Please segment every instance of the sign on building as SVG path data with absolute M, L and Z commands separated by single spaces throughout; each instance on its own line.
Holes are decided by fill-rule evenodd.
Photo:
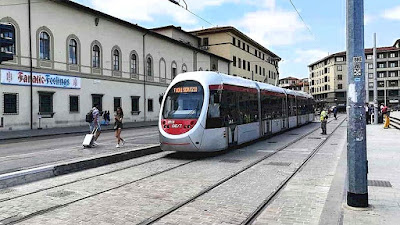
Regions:
M 51 74 L 36 73 L 32 73 L 32 86 L 43 87 L 65 88 L 68 89 L 81 89 L 81 78 L 69 76 L 63 76 Z M 29 72 L 13 70 L 1 69 L 1 84 L 8 85 L 13 85 L 30 86 L 30 74 Z

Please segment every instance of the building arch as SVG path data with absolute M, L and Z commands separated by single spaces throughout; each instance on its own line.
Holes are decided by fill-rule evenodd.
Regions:
M 102 46 L 100 42 L 96 40 L 95 40 L 91 43 L 90 50 L 90 64 L 92 69 L 92 73 L 98 74 L 102 74 L 103 62 L 103 50 Z
M 177 68 L 177 63 L 174 61 L 172 61 L 171 66 L 171 80 L 173 80 L 177 75 L 177 71 L 178 73 Z
M 161 58 L 159 62 L 159 74 L 160 80 L 161 82 L 165 82 L 167 77 L 166 76 L 167 72 L 166 67 L 166 62 L 164 58 Z
M 131 75 L 134 75 L 139 74 L 139 57 L 138 53 L 134 50 L 133 49 L 130 53 L 129 57 L 130 61 L 130 71 Z
M 45 26 L 41 26 L 43 27 L 38 28 L 36 34 L 36 54 L 38 67 L 49 67 L 54 68 L 54 36 L 50 29 Z M 46 38 L 48 38 L 48 42 L 47 44 Z
M 81 61 L 81 43 L 79 39 L 76 35 L 72 34 L 71 34 L 67 37 L 66 42 L 66 55 L 67 69 L 70 70 L 75 70 L 80 71 Z M 71 41 L 75 41 L 76 43 L 76 47 L 75 51 L 76 57 L 76 63 L 70 61 L 74 59 L 70 57 L 72 56 L 70 55 L 73 54 L 73 50 L 71 48 Z
M 152 54 L 148 54 L 146 57 L 146 61 L 145 76 L 148 77 L 154 77 L 154 61 L 152 56 L 150 55 Z

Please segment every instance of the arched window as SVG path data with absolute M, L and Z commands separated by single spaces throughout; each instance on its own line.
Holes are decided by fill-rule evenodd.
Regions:
M 159 75 L 161 79 L 159 79 L 163 82 L 165 82 L 166 76 L 166 63 L 164 58 L 161 58 L 159 64 Z
M 15 43 L 12 45 L 4 48 L 7 52 L 11 52 L 15 55 L 16 54 L 15 47 Z M 3 33 L 5 38 L 16 38 L 13 36 L 13 32 L 7 32 Z M 12 25 L 14 33 L 15 35 L 15 26 L 13 24 L 9 24 Z
M 182 73 L 188 72 L 187 71 L 187 67 L 184 63 L 182 66 Z
M 78 49 L 76 48 L 78 48 L 77 41 L 73 39 L 72 38 L 69 42 L 69 64 L 77 64 L 78 53 Z
M 151 57 L 147 57 L 146 66 L 147 77 L 148 76 L 152 76 L 152 61 Z
M 138 65 L 137 59 L 137 55 L 133 53 L 132 55 L 131 53 L 131 73 L 133 74 L 137 74 L 138 72 L 137 64 Z
M 120 55 L 118 50 L 116 48 L 113 52 L 113 70 L 118 71 L 119 71 L 120 67 Z
M 46 32 L 41 32 L 40 35 L 39 40 L 39 44 L 40 50 L 39 48 L 40 55 L 40 59 L 50 60 L 50 37 L 48 33 Z
M 94 45 L 92 49 L 92 66 L 95 68 L 100 68 L 100 47 L 98 45 Z
M 174 79 L 176 77 L 177 73 L 177 65 L 175 61 L 173 61 L 171 65 L 171 71 L 172 79 Z
M 198 71 L 203 71 L 202 67 L 200 67 Z

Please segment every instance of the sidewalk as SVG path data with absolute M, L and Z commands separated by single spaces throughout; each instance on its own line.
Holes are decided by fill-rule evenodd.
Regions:
M 369 172 L 368 176 L 369 184 L 368 190 L 370 207 L 365 209 L 352 208 L 347 206 L 346 202 L 347 190 L 346 176 L 347 170 L 347 124 L 343 124 L 323 146 L 310 162 L 295 176 L 260 215 L 254 223 L 258 225 L 269 224 L 314 224 L 325 225 L 330 224 L 361 225 L 395 225 L 400 224 L 400 142 L 400 131 L 393 128 L 383 130 L 383 124 L 367 126 L 367 151 L 369 166 Z M 400 113 L 396 112 L 396 116 L 400 117 Z M 328 135 L 330 129 L 328 125 Z
M 0 141 L 5 140 L 36 137 L 50 136 L 66 134 L 74 134 L 87 133 L 89 129 L 89 125 L 85 126 L 65 127 L 52 128 L 37 130 L 39 129 L 28 130 L 6 131 L 0 131 Z M 157 125 L 157 121 L 150 121 L 146 122 L 128 122 L 124 123 L 124 129 L 131 128 L 135 128 L 142 127 L 153 126 Z M 110 124 L 110 125 L 101 127 L 103 131 L 106 130 L 112 130 L 114 125 Z

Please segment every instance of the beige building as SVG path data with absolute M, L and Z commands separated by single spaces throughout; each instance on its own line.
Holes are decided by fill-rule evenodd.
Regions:
M 184 42 L 119 19 L 71 1 L 60 1 L 50 0 L 31 3 L 31 26 L 29 27 L 29 16 L 28 0 L 2 0 L 0 10 L 0 22 L 9 23 L 14 26 L 16 42 L 11 50 L 15 53 L 14 60 L 3 63 L 0 67 L 1 80 L 0 85 L 0 131 L 23 129 L 29 129 L 32 124 L 34 130 L 40 126 L 44 128 L 87 125 L 84 117 L 94 104 L 99 104 L 100 110 L 113 112 L 119 105 L 125 110 L 124 122 L 153 121 L 158 119 L 160 105 L 158 100 L 176 74 L 184 72 L 202 70 L 215 70 L 228 74 L 230 60 L 198 48 L 198 38 L 189 34 L 183 37 L 193 42 Z M 30 107 L 30 68 L 33 72 L 32 109 Z M 32 68 L 30 64 L 30 55 L 32 55 Z M 31 51 L 29 41 L 30 37 L 32 40 Z
M 229 67 L 229 74 L 261 82 L 277 85 L 279 78 L 279 69 L 278 64 L 281 58 L 269 50 L 235 28 L 230 26 L 226 27 L 219 27 L 193 31 L 191 33 L 201 38 L 201 46 L 200 48 L 209 52 L 231 60 L 233 60 Z
M 309 64 L 310 76 L 310 91 L 320 106 L 331 106 L 336 105 L 342 108 L 346 106 L 347 76 L 346 52 L 340 52 L 328 56 L 310 65 Z M 377 48 L 377 66 L 378 88 L 378 102 L 386 104 L 393 108 L 399 108 L 400 92 L 399 94 L 400 88 L 399 84 L 400 80 L 399 75 L 400 69 L 399 65 L 400 61 L 400 39 L 393 46 Z M 373 65 L 373 52 L 371 48 L 365 49 L 366 65 L 366 73 L 368 77 L 368 86 L 367 84 L 369 98 L 368 102 L 373 104 L 373 74 L 374 70 Z
M 292 90 L 301 91 L 308 93 L 309 93 L 309 85 L 308 78 L 299 79 L 294 77 L 287 77 L 279 80 L 279 87 L 280 87 Z

